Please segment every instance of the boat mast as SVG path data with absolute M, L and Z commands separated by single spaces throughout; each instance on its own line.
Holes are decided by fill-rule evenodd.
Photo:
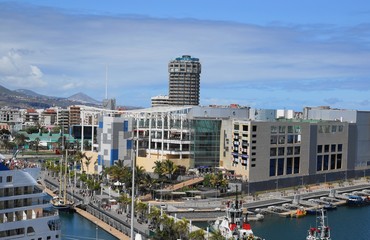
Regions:
M 62 195 L 62 176 L 63 172 L 62 168 L 63 164 L 63 158 L 64 158 L 63 154 L 62 154 L 59 164 L 60 165 L 59 180 L 59 195 L 57 196 L 61 197 Z
M 64 183 L 63 196 L 64 204 L 66 204 L 67 196 L 66 197 L 67 183 L 67 164 L 68 160 L 67 162 L 68 156 L 68 151 L 66 148 L 65 152 L 66 150 L 65 167 L 64 179 Z

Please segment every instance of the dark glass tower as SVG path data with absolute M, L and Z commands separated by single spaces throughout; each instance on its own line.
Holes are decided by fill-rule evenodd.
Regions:
M 201 65 L 198 58 L 193 58 L 189 55 L 184 55 L 181 57 L 177 58 L 169 63 L 168 67 L 169 75 L 169 105 L 199 105 L 200 87 L 200 81 Z

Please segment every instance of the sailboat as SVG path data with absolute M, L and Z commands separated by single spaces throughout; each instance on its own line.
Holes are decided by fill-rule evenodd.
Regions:
M 68 200 L 67 197 L 67 180 L 66 176 L 67 176 L 68 151 L 66 149 L 65 162 L 64 161 L 65 170 L 64 175 L 62 171 L 63 161 L 63 157 L 62 155 L 60 166 L 59 188 L 59 193 L 56 197 L 55 195 L 51 201 L 51 202 L 54 208 L 64 212 L 73 212 L 75 211 L 73 202 Z

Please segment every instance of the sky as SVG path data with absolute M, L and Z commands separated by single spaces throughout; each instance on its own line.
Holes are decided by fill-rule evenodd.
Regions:
M 40 0 L 0 1 L 0 85 L 10 89 L 28 89 L 44 95 L 66 97 L 82 92 L 99 101 L 107 97 L 116 99 L 118 105 L 150 107 L 150 97 L 168 94 L 168 63 L 177 57 L 188 55 L 199 58 L 202 66 L 200 98 L 201 106 L 238 104 L 255 108 L 278 109 L 291 109 L 299 111 L 308 106 L 330 106 L 334 108 L 370 111 L 370 1 L 366 0 L 284 0 L 280 1 L 272 0 L 189 0 L 185 1 L 163 0 L 138 0 L 134 1 L 118 0 L 66 0 L 60 1 Z

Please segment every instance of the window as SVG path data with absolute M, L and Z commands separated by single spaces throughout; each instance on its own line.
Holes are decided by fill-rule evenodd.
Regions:
M 322 145 L 318 145 L 317 148 L 317 153 L 322 153 L 323 147 Z
M 344 126 L 343 125 L 339 125 L 338 128 L 338 132 L 343 132 Z
M 276 148 L 270 148 L 270 156 L 276 156 L 277 150 Z
M 255 164 L 251 164 L 251 167 L 255 167 L 257 165 Z
M 272 134 L 276 134 L 277 132 L 277 126 L 271 126 L 271 132 Z
M 317 156 L 317 171 L 322 171 L 322 155 L 318 155 L 320 156 Z
M 332 133 L 335 133 L 337 130 L 337 126 L 336 125 L 332 125 L 331 130 Z
M 252 138 L 256 138 L 257 136 L 258 135 L 254 134 L 253 133 Z
M 337 154 L 337 169 L 341 169 L 342 167 L 342 154 Z
M 297 133 L 301 133 L 301 127 L 299 126 L 294 126 L 294 132 Z
M 252 143 L 255 144 L 256 144 L 256 140 L 252 140 Z
M 278 167 L 277 171 L 278 169 L 277 175 L 283 175 L 284 173 L 284 158 L 279 158 L 278 161 Z
M 338 144 L 338 152 L 342 152 L 342 144 Z
M 284 136 L 279 136 L 279 138 L 278 139 L 280 140 L 278 140 L 279 144 L 285 144 L 285 136 L 283 135 Z
M 299 173 L 300 169 L 300 159 L 299 157 L 295 157 L 294 160 L 294 174 L 295 174 Z
M 329 155 L 324 155 L 323 169 L 324 171 L 329 169 Z
M 287 155 L 293 155 L 293 147 L 287 147 Z
M 288 175 L 292 174 L 293 168 L 293 158 L 289 157 L 291 158 L 287 158 L 286 173 Z
M 294 135 L 288 135 L 287 138 L 287 142 L 288 144 L 292 144 L 294 141 Z
M 27 235 L 34 235 L 35 233 L 35 231 L 33 227 L 28 227 L 27 230 Z
M 284 152 L 285 148 L 283 147 L 279 147 L 278 150 L 278 154 L 279 156 L 283 156 L 285 151 Z
M 335 169 L 336 161 L 336 155 L 334 154 L 331 155 L 330 164 L 330 168 L 331 170 Z
M 270 144 L 277 144 L 277 136 L 271 136 L 270 140 Z
M 239 124 L 234 124 L 234 130 L 239 130 Z
M 293 133 L 293 126 L 288 126 L 288 127 L 287 130 L 288 128 L 288 133 Z
M 325 153 L 329 152 L 329 145 L 325 145 L 324 147 L 324 151 Z
M 256 161 L 256 158 L 252 158 L 251 161 Z
M 6 178 L 6 182 L 12 182 L 12 176 L 7 176 Z
M 286 127 L 284 126 L 279 126 L 279 133 L 285 133 L 285 131 Z
M 257 126 L 253 125 L 255 126 L 252 126 L 252 131 L 255 132 L 257 131 Z
M 276 176 L 276 159 L 270 159 L 270 171 L 269 176 Z
M 332 144 L 331 147 L 331 152 L 336 152 L 336 144 Z
M 243 131 L 248 131 L 248 125 L 243 125 Z
M 255 150 L 256 148 L 256 146 L 252 146 L 252 150 Z
M 294 153 L 295 155 L 299 155 L 300 153 L 300 146 L 296 146 L 295 148 L 294 146 Z
M 51 236 L 47 236 L 47 240 L 51 240 Z

